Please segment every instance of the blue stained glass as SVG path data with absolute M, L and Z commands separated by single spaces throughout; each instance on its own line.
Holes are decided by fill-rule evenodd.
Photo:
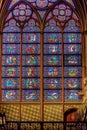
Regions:
M 66 56 L 66 54 L 64 58 L 65 62 L 65 65 L 81 65 L 81 56 L 74 55 L 70 55 Z
M 60 67 L 44 67 L 44 77 L 61 77 L 62 73 L 62 68 Z
M 5 77 L 19 77 L 20 75 L 20 68 L 18 67 L 3 67 L 2 70 L 2 76 Z
M 9 22 L 9 26 L 6 26 L 3 30 L 3 32 L 20 32 L 19 26 L 18 28 L 17 25 L 15 24 L 17 24 L 15 20 L 13 19 L 12 18 Z
M 12 0 L 11 5 L 10 3 L 9 9 L 11 9 L 11 7 L 15 4 L 21 0 Z
M 3 44 L 2 47 L 2 54 L 20 54 L 20 45 L 16 44 L 10 44 L 6 45 L 8 44 Z
M 57 44 L 52 45 L 46 44 L 44 46 L 44 54 L 61 54 L 62 52 L 62 45 L 60 44 L 55 45 Z
M 66 28 L 65 26 L 64 32 L 80 32 L 80 30 L 76 25 L 76 21 L 72 20 L 71 19 L 68 23 L 68 27 L 66 22 Z
M 44 81 L 44 88 L 46 89 L 50 88 L 49 89 L 61 88 L 62 90 L 62 79 L 60 78 L 45 78 Z
M 29 56 L 23 56 L 22 61 L 23 65 L 32 65 L 32 66 L 36 65 L 40 65 L 40 57 L 38 56 L 31 55 Z
M 5 88 L 9 89 L 7 88 L 12 89 L 19 88 L 20 84 L 19 80 L 20 82 L 19 78 L 14 78 L 16 79 L 12 78 L 3 78 L 2 81 L 2 88 L 7 89 Z
M 64 43 L 81 43 L 81 34 L 77 33 L 65 33 L 64 36 Z
M 62 59 L 61 61 L 61 56 L 59 55 L 60 56 L 55 56 L 51 55 L 49 56 L 44 56 L 44 65 L 50 65 L 48 66 L 57 65 L 61 65 L 62 63 L 61 64 Z
M 20 56 L 14 56 L 11 55 L 7 56 L 2 56 L 2 65 L 20 65 Z
M 44 32 L 61 32 L 59 27 L 55 25 L 50 25 L 46 27 L 45 26 Z
M 82 77 L 81 67 L 64 67 L 64 76 L 67 77 Z
M 59 33 L 55 34 L 57 33 L 44 33 L 44 43 L 61 43 L 62 41 L 61 34 Z
M 2 101 L 14 101 L 12 100 L 16 101 L 19 100 L 19 91 L 17 90 L 2 90 Z
M 81 78 L 65 78 L 64 82 L 65 88 L 73 89 L 73 88 L 77 89 L 81 89 L 82 85 Z
M 31 88 L 35 89 L 40 88 L 40 80 L 35 78 L 36 79 L 32 78 L 29 79 L 30 78 L 28 78 L 26 79 L 22 79 L 22 84 L 23 88 Z
M 61 101 L 62 100 L 62 96 L 60 95 L 62 95 L 60 90 L 44 90 L 44 101 Z
M 22 47 L 22 53 L 25 54 L 40 54 L 40 45 L 36 44 L 28 44 L 30 45 L 23 44 Z
M 39 33 L 35 34 L 37 33 L 23 33 L 23 38 L 22 36 L 23 43 L 39 43 L 40 41 L 40 37 Z
M 81 45 L 79 44 L 69 44 L 71 45 L 67 44 L 64 44 L 64 54 L 81 54 Z
M 9 27 L 5 27 L 3 30 L 3 32 L 20 32 L 20 29 L 18 27 L 14 26 L 10 27 L 12 26 L 7 26 Z
M 19 35 L 21 34 L 16 33 L 18 34 L 14 33 L 3 33 L 3 43 L 20 43 L 21 36 Z
M 39 101 L 40 99 L 40 94 L 39 90 L 23 90 L 22 93 L 22 100 L 25 101 Z
M 44 1 L 40 0 L 36 0 L 36 4 L 39 8 L 43 8 L 47 6 L 48 4 L 48 0 L 42 0 Z
M 23 77 L 39 77 L 40 76 L 39 67 L 22 67 L 23 72 L 22 76 L 23 74 Z
M 37 1 L 35 0 L 26 0 L 31 3 Z
M 26 28 L 23 29 L 23 32 L 40 32 L 40 28 L 39 30 L 38 25 L 39 27 L 38 23 L 36 23 L 33 19 L 29 20 L 28 25 L 24 27 Z M 36 24 L 37 24 L 37 25 L 36 26 Z
M 75 102 L 82 101 L 82 100 L 80 96 L 78 94 L 79 91 L 77 90 L 65 90 L 65 101 L 68 102 Z

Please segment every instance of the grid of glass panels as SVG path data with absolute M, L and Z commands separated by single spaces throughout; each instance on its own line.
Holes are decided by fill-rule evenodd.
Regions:
M 40 41 L 40 36 L 39 29 L 36 25 L 36 24 L 34 20 L 30 20 L 23 30 L 22 39 L 22 100 L 25 101 L 40 101 L 40 43 L 39 45 Z M 31 29 L 32 27 L 32 31 Z
M 64 85 L 65 89 L 64 93 L 65 97 L 65 102 L 76 102 L 81 101 L 81 99 L 79 95 L 78 94 L 79 90 L 80 92 L 82 88 L 81 77 L 82 79 L 82 68 L 81 70 L 82 62 L 82 58 L 81 60 L 82 54 L 81 38 L 81 34 L 79 28 L 75 25 L 75 21 L 74 20 L 70 20 L 68 23 L 68 25 L 64 30 L 63 36 L 64 42 Z
M 17 101 L 19 100 L 19 96 L 20 92 L 19 94 L 20 82 L 20 38 L 21 38 L 20 34 L 20 30 L 17 26 L 17 25 L 16 21 L 12 19 L 12 20 L 9 21 L 5 27 L 3 31 L 3 36 L 2 53 L 2 101 Z M 14 28 L 16 29 L 13 29 Z
M 56 101 L 61 102 L 62 100 L 62 39 L 61 32 L 57 25 L 56 26 L 56 22 L 54 20 L 50 20 L 47 26 L 44 31 L 44 101 L 49 102 L 58 102 Z

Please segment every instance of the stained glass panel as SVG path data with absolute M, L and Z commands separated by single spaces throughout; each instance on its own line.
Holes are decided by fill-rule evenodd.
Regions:
M 64 82 L 65 88 L 70 89 L 81 89 L 82 85 L 81 78 L 65 78 Z
M 81 67 L 64 67 L 64 76 L 67 77 L 81 77 L 82 76 L 81 71 Z
M 27 79 L 22 79 L 22 87 L 26 89 L 27 88 L 31 89 L 35 89 L 40 88 L 40 80 L 35 78 L 36 79 L 32 78 L 28 79 L 30 78 L 25 78 Z
M 39 43 L 40 41 L 40 35 L 35 33 L 23 33 L 23 35 L 22 39 L 23 43 Z
M 23 74 L 23 77 L 39 77 L 40 73 L 39 71 L 39 67 L 22 67 L 23 72 L 22 76 Z
M 66 23 L 65 27 L 66 26 L 64 30 L 64 32 L 80 32 L 80 28 L 76 25 L 76 21 L 72 20 L 71 20 L 67 23 Z
M 62 38 L 60 32 L 59 34 L 57 33 L 44 33 L 44 43 L 61 43 L 62 41 L 61 42 Z
M 14 78 L 16 79 L 12 78 L 3 78 L 2 81 L 2 88 L 7 89 L 15 89 L 20 87 L 20 82 L 19 78 Z
M 53 44 L 55 45 L 51 44 L 53 45 L 45 44 L 44 47 L 44 54 L 61 54 L 62 52 L 62 45 L 60 44 Z
M 21 0 L 12 0 L 11 5 L 10 3 L 9 9 L 11 9 L 11 7 L 15 4 Z
M 76 90 L 65 90 L 65 103 L 66 101 L 69 102 L 75 102 L 82 101 L 81 97 L 78 95 L 78 92 L 80 91 Z
M 51 55 L 49 56 L 44 56 L 44 65 L 48 65 L 51 66 L 58 65 L 56 66 L 63 64 L 61 62 L 62 60 L 60 54 L 59 56 L 55 56 Z
M 19 100 L 19 91 L 17 90 L 2 90 L 2 101 L 14 101 L 12 100 L 16 101 Z
M 29 56 L 23 56 L 22 61 L 23 65 L 30 65 L 31 66 L 40 65 L 40 57 L 39 56 L 31 55 Z
M 81 52 L 82 48 L 80 44 L 69 44 L 71 45 L 67 44 L 64 44 L 64 54 L 81 54 Z
M 20 45 L 16 44 L 10 44 L 6 45 L 8 44 L 3 44 L 2 49 L 2 54 L 20 54 Z
M 39 26 L 37 22 L 36 22 L 32 19 L 30 20 L 29 21 L 23 30 L 23 32 L 40 32 L 40 30 L 38 26 Z
M 65 33 L 64 36 L 64 43 L 81 43 L 81 34 L 77 33 Z
M 25 54 L 40 54 L 40 45 L 36 44 L 28 44 L 30 45 L 26 44 L 28 45 L 24 44 L 22 46 L 22 53 Z
M 21 37 L 19 33 L 3 33 L 3 43 L 20 43 L 20 41 Z
M 5 27 L 3 30 L 4 34 L 6 32 L 20 32 L 20 29 L 16 26 L 7 26 L 9 27 Z
M 31 101 L 29 102 L 34 101 L 39 101 L 40 99 L 40 94 L 39 90 L 23 90 L 22 93 L 22 100 L 25 101 Z
M 2 65 L 8 66 L 6 65 L 13 65 L 11 66 L 16 65 L 20 65 L 20 56 L 14 56 L 11 55 L 7 56 L 2 56 Z
M 2 76 L 5 77 L 19 77 L 20 75 L 20 68 L 18 67 L 2 67 Z
M 44 67 L 44 77 L 61 77 L 62 73 L 62 68 L 60 67 Z
M 64 59 L 65 61 L 65 65 L 81 65 L 81 56 L 73 55 L 67 55 L 69 56 L 65 55 Z
M 62 79 L 60 78 L 45 78 L 44 81 L 44 88 L 47 89 L 60 89 L 58 88 L 62 89 Z
M 46 101 L 51 102 L 49 101 L 53 102 L 54 100 L 54 102 L 59 101 L 61 101 L 61 96 L 62 98 L 61 94 L 62 95 L 60 90 L 44 90 L 44 101 Z

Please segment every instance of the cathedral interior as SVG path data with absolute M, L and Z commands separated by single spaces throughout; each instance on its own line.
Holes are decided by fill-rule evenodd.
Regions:
M 13 122 L 60 122 L 68 122 L 87 121 L 86 112 L 87 114 L 87 50 L 87 0 L 0 0 L 0 115 L 4 113 L 8 124 Z M 26 128 L 26 123 L 24 128 L 19 128 L 17 124 L 18 129 L 28 130 L 39 130 L 40 128 L 36 129 L 32 128 Z M 57 130 L 69 130 L 68 126 L 66 129 L 61 127 L 59 128 L 58 126 Z M 5 118 L 0 118 L 0 124 L 3 124 L 1 121 Z M 1 129 L 7 129 L 2 125 L 1 125 Z M 16 125 L 15 124 L 13 130 L 17 130 Z M 11 124 L 10 124 L 8 130 L 10 130 Z M 85 130 L 85 127 L 81 129 L 81 130 Z M 86 130 L 87 130 L 87 123 L 86 125 Z M 53 129 L 52 130 L 55 130 L 55 126 Z M 51 128 L 46 130 L 51 130 Z

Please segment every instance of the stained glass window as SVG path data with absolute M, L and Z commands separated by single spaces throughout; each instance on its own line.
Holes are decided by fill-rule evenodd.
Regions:
M 81 97 L 77 93 L 82 90 L 83 86 L 82 85 L 82 48 L 83 50 L 82 43 L 81 24 L 78 17 L 74 12 L 75 8 L 73 0 L 33 0 L 11 0 L 10 3 L 8 15 L 5 20 L 2 34 L 1 57 L 1 91 L 2 101 L 9 103 L 9 101 L 20 104 L 20 113 L 22 113 L 22 105 L 27 103 L 36 105 L 39 104 L 40 110 L 42 117 L 44 117 L 44 113 L 42 109 L 45 103 L 54 104 L 61 104 L 61 108 L 65 108 L 65 104 L 69 103 L 79 102 L 78 103 L 82 101 Z

